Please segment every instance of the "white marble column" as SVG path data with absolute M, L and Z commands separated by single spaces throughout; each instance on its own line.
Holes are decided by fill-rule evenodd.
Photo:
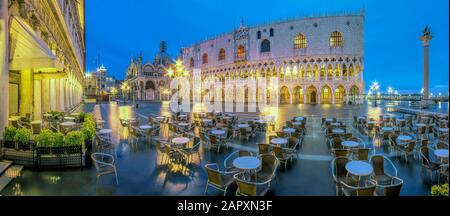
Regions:
M 54 79 L 49 80 L 50 87 L 49 85 L 50 93 L 50 108 L 52 111 L 56 111 L 57 109 L 57 102 L 56 85 L 56 81 L 55 79 Z
M 9 15 L 8 14 L 8 0 L 0 0 L 0 93 L 0 134 L 3 134 L 3 129 L 8 125 L 9 107 L 9 63 L 9 47 L 8 20 Z
M 25 116 L 27 114 L 31 114 L 32 112 L 33 91 L 33 81 L 34 83 L 33 77 L 34 79 L 32 70 L 24 70 L 20 71 L 20 81 L 21 79 L 20 88 L 20 101 L 19 99 L 20 105 L 20 112 L 21 116 Z
M 59 98 L 58 101 L 58 108 L 60 111 L 64 111 L 65 109 L 65 105 L 64 84 L 64 79 L 58 79 L 57 82 L 58 86 L 58 90 L 57 88 Z
M 50 83 L 48 79 L 42 79 L 42 89 L 41 87 L 42 95 L 42 101 L 41 99 L 42 105 L 42 112 L 44 113 L 50 111 Z
M 34 87 L 33 94 L 33 120 L 40 120 L 42 115 L 42 81 L 39 79 L 35 79 L 34 82 L 33 89 Z

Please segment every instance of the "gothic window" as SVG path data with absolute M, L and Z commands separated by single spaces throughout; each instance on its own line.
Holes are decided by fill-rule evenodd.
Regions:
M 275 36 L 274 35 L 274 30 L 272 27 L 269 31 L 270 38 L 271 37 Z
M 270 41 L 266 39 L 262 41 L 261 44 L 261 53 L 268 52 L 272 51 L 271 50 L 270 43 Z
M 190 64 L 189 62 L 190 67 L 194 67 L 194 59 L 192 58 L 190 58 Z
M 343 47 L 343 38 L 342 33 L 338 32 L 339 31 L 335 31 L 331 33 L 330 40 L 330 46 L 331 48 L 338 47 Z
M 203 64 L 207 64 L 208 62 L 208 56 L 205 52 L 202 57 L 202 62 Z
M 220 61 L 221 61 L 225 60 L 226 56 L 225 49 L 223 48 L 221 48 L 219 52 L 218 59 Z
M 299 49 L 306 48 L 307 46 L 307 41 L 306 37 L 302 34 L 301 33 L 297 35 L 294 39 L 294 47 L 295 49 Z
M 258 31 L 257 34 L 257 39 L 261 39 L 261 31 Z
M 244 59 L 246 55 L 245 47 L 242 45 L 240 45 L 237 49 L 237 58 L 240 59 Z

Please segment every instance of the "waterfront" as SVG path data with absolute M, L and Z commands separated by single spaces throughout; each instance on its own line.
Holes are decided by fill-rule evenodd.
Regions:
M 154 145 L 142 140 L 136 142 L 130 138 L 127 130 L 120 125 L 119 119 L 135 117 L 146 123 L 144 117 L 153 116 L 169 116 L 168 102 L 139 102 L 139 108 L 114 103 L 92 104 L 84 104 L 79 107 L 77 111 L 92 112 L 96 118 L 105 120 L 104 128 L 112 128 L 112 139 L 116 146 L 115 150 L 117 154 L 116 163 L 120 185 L 115 184 L 112 176 L 102 177 L 97 184 L 96 177 L 96 172 L 93 166 L 81 169 L 59 170 L 35 170 L 25 169 L 20 177 L 15 179 L 0 194 L 5 196 L 14 195 L 121 195 L 203 195 L 207 179 L 203 165 L 211 162 L 222 164 L 225 157 L 236 150 L 245 150 L 255 153 L 259 152 L 255 143 L 265 143 L 268 137 L 274 132 L 269 128 L 267 132 L 257 132 L 255 137 L 247 141 L 238 138 L 234 139 L 229 149 L 225 148 L 218 153 L 206 150 L 202 144 L 200 148 L 201 161 L 195 158 L 188 168 L 188 174 L 173 172 L 167 167 L 156 163 L 160 159 Z M 321 126 L 321 117 L 334 117 L 343 122 L 348 130 L 364 142 L 364 146 L 373 149 L 370 154 L 376 153 L 385 155 L 391 159 L 398 170 L 398 176 L 405 181 L 400 195 L 421 195 L 428 196 L 432 185 L 427 174 L 420 174 L 420 161 L 416 159 L 411 160 L 407 163 L 400 157 L 388 152 L 386 148 L 363 133 L 352 125 L 352 117 L 363 115 L 376 118 L 387 113 L 389 107 L 396 104 L 380 102 L 376 107 L 366 102 L 362 105 L 281 105 L 277 111 L 270 110 L 266 112 L 276 117 L 275 131 L 279 130 L 285 121 L 295 116 L 307 116 L 307 131 L 297 159 L 293 160 L 286 170 L 282 169 L 278 171 L 277 179 L 273 182 L 268 195 L 285 196 L 299 196 L 318 195 L 331 196 L 335 195 L 335 187 L 331 171 L 331 162 L 333 158 L 326 143 L 326 138 Z M 239 121 L 248 121 L 258 116 L 254 113 L 239 113 Z M 167 126 L 161 126 L 160 137 L 166 137 L 170 135 Z M 448 103 L 442 103 L 439 107 L 439 111 L 448 114 Z M 208 195 L 220 195 L 217 191 L 211 190 Z M 229 190 L 228 195 L 234 194 L 235 188 Z

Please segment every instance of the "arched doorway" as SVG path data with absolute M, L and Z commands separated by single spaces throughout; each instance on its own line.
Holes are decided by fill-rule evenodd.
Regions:
M 342 85 L 338 86 L 335 90 L 335 104 L 340 104 L 345 102 L 345 93 L 346 95 L 345 88 Z
M 355 85 L 350 88 L 349 97 L 349 101 L 352 101 L 353 103 L 357 102 L 357 101 L 359 98 L 359 88 Z
M 316 87 L 312 86 L 310 86 L 309 88 L 308 86 L 307 93 L 307 103 L 312 104 L 316 104 L 317 102 L 317 91 Z
M 155 100 L 155 89 L 156 91 L 155 85 L 153 81 L 150 80 L 146 82 L 145 87 L 145 100 Z
M 321 104 L 331 104 L 332 100 L 332 92 L 330 87 L 326 85 L 323 88 L 322 86 L 321 97 Z
M 290 103 L 290 96 L 289 89 L 285 86 L 283 86 L 280 91 L 280 104 L 286 104 Z
M 304 100 L 304 95 L 303 88 L 299 86 L 297 86 L 294 88 L 293 103 L 302 103 L 304 102 L 303 98 Z

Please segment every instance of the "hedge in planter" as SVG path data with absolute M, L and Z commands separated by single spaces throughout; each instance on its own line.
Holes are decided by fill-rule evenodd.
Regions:
M 431 192 L 432 196 L 449 196 L 449 192 L 448 183 L 440 185 L 434 185 L 432 188 Z
M 36 139 L 38 144 L 36 153 L 37 153 L 38 168 L 45 168 L 56 167 L 60 168 L 67 167 L 79 167 L 83 166 L 83 143 L 84 137 L 82 132 L 78 131 L 74 131 L 69 133 L 64 137 L 64 135 L 60 133 L 54 133 L 48 130 L 44 130 Z
M 3 134 L 3 148 L 15 148 L 15 145 L 14 138 L 17 132 L 17 128 L 13 127 L 6 127 Z
M 16 144 L 16 150 L 30 150 L 32 149 L 32 145 L 31 141 L 32 137 L 32 133 L 31 130 L 25 128 L 22 128 L 18 129 L 14 137 L 14 141 Z

